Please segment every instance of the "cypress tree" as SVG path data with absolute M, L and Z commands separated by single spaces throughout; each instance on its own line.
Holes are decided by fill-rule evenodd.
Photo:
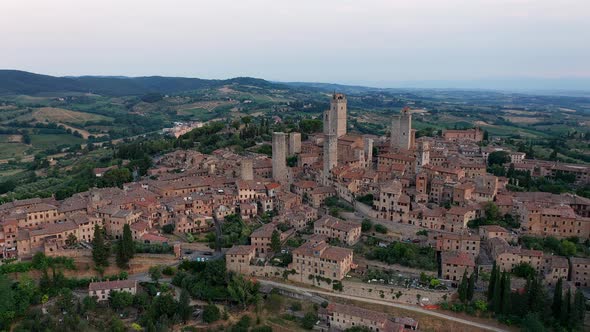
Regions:
M 572 310 L 571 306 L 572 296 L 571 290 L 569 287 L 568 290 L 562 303 L 561 316 L 561 325 L 565 327 L 567 327 L 573 325 L 572 314 Z
M 505 271 L 503 272 L 502 281 L 502 299 L 501 310 L 502 314 L 506 315 L 510 312 L 511 306 L 510 307 L 511 299 L 511 281 L 510 274 Z
M 551 308 L 552 308 L 553 317 L 558 320 L 561 318 L 562 300 L 563 302 L 562 296 L 563 298 L 562 293 L 563 283 L 562 278 L 559 278 L 556 284 L 554 291 L 553 300 Z
M 496 261 L 495 263 L 494 261 L 488 286 L 487 296 L 488 302 L 491 301 L 494 293 L 494 288 L 497 276 L 498 271 L 497 270 Z
M 579 329 L 582 325 L 584 321 L 585 311 L 585 299 L 583 294 L 579 288 L 575 291 L 574 300 L 572 307 L 572 315 L 571 320 L 572 326 L 569 328 L 575 329 Z
M 92 252 L 93 260 L 96 266 L 100 266 L 105 267 L 109 265 L 108 260 L 109 254 L 109 249 L 106 245 L 104 239 L 103 230 L 97 225 L 95 225 L 94 232 L 94 237 L 92 242 L 93 246 Z
M 126 255 L 128 259 L 132 259 L 134 257 L 135 251 L 135 246 L 132 235 L 131 229 L 129 224 L 125 224 L 123 230 L 123 234 L 122 241 L 124 245 L 125 249 Z
M 492 310 L 496 313 L 500 313 L 501 303 L 501 293 L 502 295 L 501 278 L 499 270 L 496 274 L 494 290 L 492 298 L 491 305 Z
M 118 241 L 116 261 L 118 266 L 122 268 L 128 268 L 128 262 L 134 257 L 135 249 L 131 232 L 129 224 L 125 224 L 123 230 L 123 234 L 122 238 Z
M 475 281 L 475 273 L 472 273 L 469 279 L 467 290 L 467 300 L 470 301 L 472 300 L 474 295 Z
M 468 284 L 468 282 L 469 284 L 467 270 L 465 270 L 460 283 L 458 291 L 460 300 L 464 303 L 467 299 Z
M 531 312 L 541 313 L 545 311 L 545 298 L 543 289 L 537 278 L 533 277 L 529 294 L 528 293 L 529 307 Z

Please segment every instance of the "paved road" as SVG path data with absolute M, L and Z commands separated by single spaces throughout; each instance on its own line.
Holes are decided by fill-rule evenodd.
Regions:
M 329 292 L 313 289 L 275 282 L 273 281 L 258 279 L 259 283 L 270 285 L 272 286 L 305 293 L 309 294 L 313 293 L 317 294 L 342 298 L 364 302 L 394 307 L 433 316 L 444 319 L 479 328 L 485 330 L 499 332 L 506 332 L 508 331 L 496 327 L 475 322 L 447 315 L 439 312 L 423 309 L 419 307 L 373 299 L 364 298 L 342 294 Z

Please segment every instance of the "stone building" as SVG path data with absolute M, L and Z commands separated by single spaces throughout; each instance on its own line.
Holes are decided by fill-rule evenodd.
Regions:
M 472 129 L 458 130 L 443 130 L 443 138 L 448 141 L 455 141 L 464 140 L 477 142 L 481 142 L 483 139 L 483 133 L 478 126 Z
M 576 287 L 590 287 L 590 259 L 588 258 L 570 257 L 571 269 L 571 276 L 570 280 L 573 282 Z
M 229 249 L 226 253 L 226 269 L 229 271 L 245 274 L 249 274 L 250 270 L 250 264 L 254 259 L 256 254 L 256 250 L 254 246 L 248 245 L 235 245 Z
M 347 245 L 353 245 L 359 241 L 361 234 L 361 224 L 336 218 L 329 215 L 325 215 L 314 223 L 314 234 L 324 236 L 330 239 L 335 239 Z
M 126 292 L 130 293 L 134 295 L 137 293 L 137 280 L 116 280 L 114 281 L 96 282 L 92 282 L 89 284 L 88 295 L 90 297 L 95 297 L 99 302 L 108 300 L 111 292 L 113 291 L 122 292 Z
M 353 251 L 345 248 L 330 246 L 323 237 L 315 235 L 305 243 L 292 251 L 293 260 L 288 269 L 294 269 L 297 273 L 289 278 L 293 280 L 305 283 L 312 283 L 314 277 L 318 276 L 335 280 L 342 280 L 351 269 L 353 265 Z
M 474 272 L 475 268 L 475 261 L 473 256 L 465 252 L 450 251 L 448 252 L 442 252 L 441 257 L 441 266 L 439 272 L 439 277 L 444 279 L 453 281 L 460 282 L 466 270 L 468 275 L 470 275 Z
M 458 251 L 467 253 L 475 257 L 479 255 L 481 241 L 479 235 L 463 234 L 459 234 L 444 233 L 436 235 L 436 251 Z
M 326 324 L 330 330 L 339 331 L 343 331 L 355 327 L 364 327 L 371 331 L 380 332 L 401 332 L 405 331 L 404 324 L 396 322 L 384 313 L 353 306 L 332 302 L 324 309 L 320 310 L 320 317 Z M 415 322 L 407 330 L 415 330 L 419 325 Z

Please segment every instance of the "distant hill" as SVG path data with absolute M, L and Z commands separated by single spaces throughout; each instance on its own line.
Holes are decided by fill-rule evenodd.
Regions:
M 289 89 L 286 85 L 248 77 L 241 77 L 223 80 L 208 80 L 196 78 L 169 77 L 153 76 L 148 77 L 92 76 L 70 77 L 57 77 L 37 74 L 15 70 L 0 70 L 0 95 L 20 94 L 33 95 L 41 93 L 88 92 L 110 96 L 141 95 L 152 92 L 167 93 L 175 93 L 194 90 L 219 87 L 230 84 L 248 85 L 268 89 Z

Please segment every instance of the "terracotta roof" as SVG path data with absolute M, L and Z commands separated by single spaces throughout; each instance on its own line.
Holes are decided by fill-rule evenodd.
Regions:
M 247 255 L 252 254 L 255 250 L 254 246 L 248 245 L 234 245 L 225 253 L 228 255 Z
M 449 264 L 461 266 L 466 266 L 475 267 L 475 262 L 473 256 L 467 253 L 463 252 L 442 252 L 442 264 Z
M 113 280 L 115 281 L 93 282 L 89 283 L 89 291 L 106 290 L 118 289 L 127 288 L 137 288 L 137 280 Z
M 293 186 L 305 189 L 315 188 L 319 186 L 318 185 L 316 182 L 312 181 L 302 180 L 303 181 L 298 181 L 293 183 Z

